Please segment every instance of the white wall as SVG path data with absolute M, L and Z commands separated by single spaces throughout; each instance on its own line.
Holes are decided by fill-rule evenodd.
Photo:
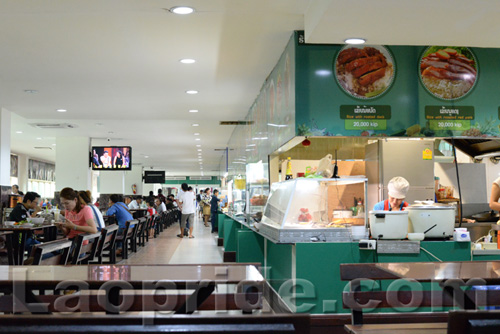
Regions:
M 500 163 L 495 164 L 491 162 L 489 158 L 484 158 L 481 164 L 485 166 L 486 170 L 487 193 L 487 195 L 488 202 L 491 195 L 491 190 L 494 180 L 500 177 Z
M 77 190 L 87 190 L 91 189 L 91 171 L 89 163 L 90 141 L 89 137 L 56 137 L 56 161 L 55 165 L 56 169 L 56 192 L 66 187 L 70 187 Z
M 99 184 L 98 189 L 100 194 L 125 194 L 125 171 L 99 171 Z
M 0 111 L 0 185 L 10 186 L 10 163 L 11 123 L 11 115 L 9 111 L 2 108 Z
M 132 195 L 133 194 L 132 185 L 136 184 L 137 188 L 136 195 L 141 195 L 143 194 L 142 167 L 140 166 L 132 166 L 132 170 L 130 171 L 125 171 L 125 177 L 124 194 Z

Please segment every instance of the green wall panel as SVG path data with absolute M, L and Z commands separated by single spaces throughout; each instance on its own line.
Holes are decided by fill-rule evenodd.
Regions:
M 236 262 L 249 262 L 260 263 L 262 267 L 264 263 L 264 238 L 260 235 L 248 229 L 241 229 L 236 232 L 237 236 L 237 245 Z
M 226 218 L 224 221 L 224 251 L 227 252 L 235 252 L 236 250 L 236 231 L 238 223 L 231 218 Z
M 312 284 L 314 291 L 314 297 L 304 297 L 296 299 L 297 311 L 313 313 L 331 313 L 348 312 L 342 309 L 342 292 L 347 282 L 340 281 L 340 263 L 369 263 L 374 262 L 374 251 L 360 251 L 358 247 L 358 243 L 301 243 L 296 245 L 296 273 L 297 283 L 301 284 L 299 279 L 303 280 L 304 285 Z M 303 291 L 303 289 L 299 289 L 296 291 Z
M 266 240 L 267 253 L 266 276 L 272 287 L 278 292 L 280 287 L 285 281 L 292 279 L 292 249 L 294 246 L 287 244 L 276 244 L 268 240 Z

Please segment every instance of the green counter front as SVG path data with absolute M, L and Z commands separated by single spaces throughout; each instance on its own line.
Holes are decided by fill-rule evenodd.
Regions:
M 230 250 L 236 250 L 236 262 L 257 262 L 262 264 L 264 276 L 285 301 L 297 312 L 305 312 L 314 314 L 335 313 L 346 313 L 350 311 L 342 308 L 342 293 L 348 282 L 340 281 L 340 264 L 346 263 L 405 262 L 426 262 L 449 261 L 471 261 L 471 246 L 471 242 L 437 241 L 422 241 L 420 245 L 421 251 L 417 254 L 378 254 L 374 251 L 368 250 L 360 250 L 358 242 L 276 244 L 248 226 L 225 215 L 224 222 L 224 244 Z M 498 260 L 500 257 L 474 256 L 472 260 Z M 382 287 L 386 286 L 385 281 Z

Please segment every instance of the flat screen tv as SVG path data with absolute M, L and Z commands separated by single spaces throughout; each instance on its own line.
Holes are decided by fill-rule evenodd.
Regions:
M 132 151 L 130 146 L 93 146 L 91 153 L 91 161 L 92 169 L 101 171 L 110 170 L 131 170 L 132 162 Z
M 145 171 L 144 174 L 144 183 L 157 183 L 164 184 L 165 182 L 165 171 Z

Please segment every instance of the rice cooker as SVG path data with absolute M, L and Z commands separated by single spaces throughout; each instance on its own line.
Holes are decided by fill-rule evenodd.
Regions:
M 369 222 L 371 233 L 372 238 L 377 239 L 405 239 L 407 235 L 408 231 L 408 211 L 393 211 L 375 210 L 369 212 Z
M 425 235 L 426 238 L 445 238 L 453 236 L 455 221 L 455 206 L 430 202 L 425 202 L 423 203 L 419 203 L 406 207 L 404 210 L 408 212 L 409 222 L 409 232 L 413 232 L 422 233 L 430 229 Z

